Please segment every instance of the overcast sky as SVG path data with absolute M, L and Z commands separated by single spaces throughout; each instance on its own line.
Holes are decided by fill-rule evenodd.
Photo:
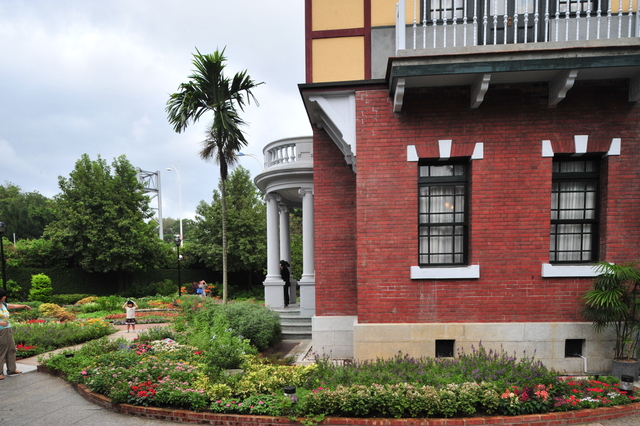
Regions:
M 250 145 L 242 151 L 262 157 L 262 149 L 267 144 L 280 138 L 311 135 L 311 129 L 296 85 L 304 82 L 304 0 L 181 0 L 112 0 L 100 1 L 78 0 L 15 0 L 0 2 L 0 184 L 13 183 L 26 192 L 36 191 L 50 198 L 59 193 L 58 176 L 68 177 L 78 159 L 85 153 L 94 161 L 99 154 L 110 165 L 114 158 L 124 154 L 134 166 L 147 171 L 161 171 L 162 216 L 179 218 L 178 174 L 166 171 L 168 166 L 180 167 L 183 218 L 193 218 L 200 199 L 211 203 L 213 189 L 218 187 L 218 165 L 200 159 L 199 152 L 210 117 L 204 117 L 181 134 L 175 133 L 167 121 L 165 107 L 170 93 L 176 92 L 180 83 L 186 82 L 193 68 L 191 61 L 196 47 L 204 54 L 226 47 L 227 75 L 246 69 L 254 80 L 266 83 L 253 90 L 260 106 L 250 105 L 241 116 L 250 124 L 244 128 Z M 259 161 L 245 156 L 239 163 L 251 171 L 253 177 L 261 171 Z

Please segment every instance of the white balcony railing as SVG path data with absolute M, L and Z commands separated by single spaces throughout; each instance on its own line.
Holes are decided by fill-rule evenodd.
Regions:
M 466 46 L 577 41 L 583 40 L 640 37 L 639 0 L 399 0 L 396 10 L 396 50 L 443 48 Z
M 289 138 L 272 142 L 265 147 L 263 151 L 265 159 L 265 170 L 276 166 L 287 165 L 295 163 L 302 167 L 307 162 L 312 162 L 312 149 L 313 145 L 310 138 Z

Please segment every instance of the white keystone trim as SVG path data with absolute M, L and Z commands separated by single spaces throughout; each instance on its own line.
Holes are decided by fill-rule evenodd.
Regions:
M 439 145 L 439 151 L 440 159 L 443 160 L 448 160 L 451 156 L 452 140 L 440 140 L 438 141 Z
M 608 152 L 607 152 L 606 156 L 620 156 L 621 154 L 621 138 L 613 138 Z
M 554 157 L 554 153 L 552 145 L 550 140 L 543 140 L 542 143 L 542 157 Z
M 484 144 L 481 142 L 477 142 L 475 145 L 473 153 L 471 157 L 472 160 L 484 159 Z
M 588 152 L 588 140 L 589 136 L 587 135 L 574 135 L 575 156 L 576 155 L 580 155 L 584 154 Z
M 479 265 L 471 265 L 463 267 L 450 267 L 422 268 L 418 266 L 412 266 L 410 271 L 412 280 L 415 279 L 478 279 L 480 276 L 480 270 Z
M 417 162 L 420 160 L 419 159 L 415 145 L 408 145 L 407 148 L 407 161 L 410 162 Z

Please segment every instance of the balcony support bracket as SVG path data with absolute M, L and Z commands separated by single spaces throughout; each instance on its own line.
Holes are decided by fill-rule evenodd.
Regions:
M 490 80 L 491 78 L 491 74 L 481 74 L 477 76 L 477 77 L 471 87 L 471 95 L 470 108 L 474 109 L 478 108 L 483 101 L 486 93 L 489 87 Z
M 578 74 L 578 70 L 567 70 L 559 72 L 549 83 L 549 105 L 556 105 L 566 97 L 566 94 L 572 87 Z
M 395 90 L 393 100 L 393 112 L 399 112 L 402 110 L 403 100 L 405 92 L 405 78 L 398 78 L 396 81 Z

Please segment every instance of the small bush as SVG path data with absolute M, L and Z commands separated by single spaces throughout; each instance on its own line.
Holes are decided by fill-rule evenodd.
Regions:
M 71 321 L 75 319 L 75 315 L 68 311 L 58 305 L 50 303 L 42 303 L 38 309 L 42 316 L 48 318 L 54 318 L 60 321 Z
M 281 326 L 279 320 L 279 314 L 270 310 L 264 306 L 250 302 L 241 302 L 224 305 L 220 305 L 222 310 L 228 319 L 230 327 L 238 334 L 249 340 L 252 345 L 256 347 L 259 351 L 264 351 L 278 342 L 281 338 Z
M 51 283 L 51 279 L 47 275 L 43 274 L 32 275 L 31 284 L 31 289 L 29 295 L 29 301 L 40 301 L 46 303 L 51 302 L 51 297 L 53 290 Z
M 88 296 L 77 301 L 76 304 L 77 305 L 84 305 L 89 303 L 93 303 L 98 298 L 95 296 Z
M 91 295 L 85 294 L 53 294 L 50 298 L 50 302 L 60 305 L 70 305 L 75 304 L 79 301 L 89 297 Z

